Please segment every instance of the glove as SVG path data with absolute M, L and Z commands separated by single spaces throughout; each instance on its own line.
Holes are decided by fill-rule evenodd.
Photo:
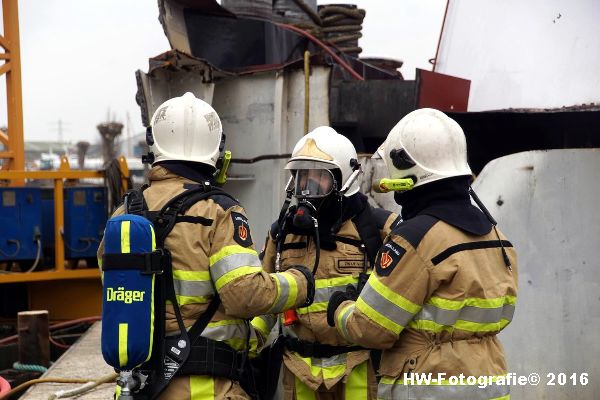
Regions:
M 307 307 L 312 304 L 314 299 L 315 293 L 315 281 L 314 277 L 310 271 L 305 266 L 299 265 L 295 265 L 290 267 L 290 269 L 294 269 L 299 271 L 305 276 L 307 283 L 307 291 L 306 302 L 299 307 Z
M 353 285 L 349 284 L 346 288 L 346 292 L 338 291 L 334 292 L 330 298 L 328 303 L 327 314 L 327 322 L 330 327 L 335 327 L 335 313 L 340 304 L 345 301 L 350 300 L 355 301 L 358 297 L 359 293 Z

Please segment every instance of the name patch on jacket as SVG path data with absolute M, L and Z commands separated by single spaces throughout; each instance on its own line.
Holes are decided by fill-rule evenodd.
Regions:
M 391 272 L 396 266 L 399 262 L 406 251 L 399 245 L 392 241 L 388 241 L 390 242 L 385 243 L 379 251 L 375 261 L 375 265 L 376 271 L 379 276 L 388 276 Z
M 352 272 L 358 270 L 363 270 L 365 266 L 364 263 L 364 259 L 338 259 L 337 262 L 338 270 L 342 272 Z
M 252 239 L 250 233 L 250 229 L 247 218 L 243 215 L 236 212 L 232 212 L 231 215 L 234 227 L 233 240 L 234 238 L 235 242 L 244 247 L 248 247 L 253 244 Z

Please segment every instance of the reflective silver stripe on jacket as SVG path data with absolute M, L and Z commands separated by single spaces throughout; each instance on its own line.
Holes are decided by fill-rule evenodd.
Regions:
M 214 292 L 213 286 L 211 281 L 198 281 L 182 280 L 174 279 L 175 294 L 181 296 L 187 296 L 191 297 L 202 296 L 212 296 Z
M 261 267 L 261 262 L 256 254 L 246 253 L 237 253 L 226 256 L 218 261 L 210 267 L 210 271 L 212 279 L 215 283 L 220 278 L 227 273 L 240 267 L 248 266 L 255 267 Z
M 413 319 L 414 315 L 384 297 L 379 293 L 367 282 L 359 297 L 365 302 L 365 303 L 376 311 L 384 316 L 388 319 L 403 327 L 404 327 Z
M 378 400 L 409 400 L 424 399 L 447 400 L 467 399 L 470 400 L 489 400 L 499 398 L 510 394 L 510 385 L 498 385 L 494 384 L 481 388 L 476 385 L 440 385 L 436 384 L 428 385 L 417 385 L 405 384 L 397 382 L 393 384 L 379 383 L 378 388 Z
M 282 312 L 287 301 L 290 295 L 290 286 L 287 280 L 284 275 L 277 273 L 272 275 L 278 280 L 279 284 L 279 289 L 280 295 L 276 302 L 269 311 L 275 313 Z
M 420 312 L 415 316 L 415 320 L 429 320 L 441 325 L 451 326 L 455 324 L 457 320 L 461 320 L 466 321 L 484 324 L 489 323 L 496 323 L 503 319 L 511 321 L 515 310 L 515 306 L 510 304 L 505 304 L 504 306 L 496 308 L 483 308 L 471 306 L 466 306 L 457 310 L 449 310 L 440 308 L 430 304 L 425 304 Z
M 238 323 L 234 323 L 225 325 L 215 326 L 207 326 L 202 333 L 201 336 L 217 341 L 223 341 L 234 338 L 237 338 L 245 340 L 247 336 L 248 328 L 243 322 Z
M 334 292 L 339 291 L 345 292 L 346 288 L 348 284 L 337 286 L 333 286 L 318 288 L 315 290 L 315 294 L 313 303 L 328 302 L 331 296 Z M 358 283 L 352 283 L 352 286 L 356 289 Z

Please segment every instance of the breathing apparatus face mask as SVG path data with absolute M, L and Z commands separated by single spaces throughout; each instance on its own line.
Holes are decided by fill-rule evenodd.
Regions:
M 325 169 L 302 169 L 295 172 L 295 182 L 294 195 L 297 199 L 298 204 L 296 212 L 293 218 L 293 223 L 295 227 L 307 229 L 313 227 L 320 207 L 323 202 L 336 188 L 336 182 L 332 171 Z

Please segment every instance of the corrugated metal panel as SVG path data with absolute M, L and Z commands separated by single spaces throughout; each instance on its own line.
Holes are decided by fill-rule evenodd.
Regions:
M 578 149 L 523 152 L 494 160 L 485 167 L 474 184 L 474 188 L 517 250 L 520 268 L 518 301 L 514 320 L 500 336 L 506 350 L 510 371 L 522 375 L 538 373 L 542 379 L 538 386 L 513 386 L 512 391 L 514 399 L 595 399 L 600 389 L 600 339 L 600 246 L 600 215 L 597 211 L 600 194 L 600 181 L 597 176 L 600 166 L 600 149 Z M 556 378 L 554 387 L 548 385 L 550 373 L 567 375 L 566 383 L 562 386 Z M 588 373 L 589 383 L 585 386 L 581 386 L 580 373 Z M 577 373 L 576 386 L 571 378 L 572 373 Z
M 304 74 L 302 70 L 287 70 L 283 72 L 267 72 L 240 76 L 234 79 L 227 79 L 216 83 L 212 105 L 220 115 L 227 138 L 226 148 L 231 149 L 234 158 L 252 158 L 267 154 L 282 154 L 291 153 L 295 144 L 304 135 Z M 283 170 L 287 159 L 272 159 L 250 164 L 231 164 L 229 174 L 231 178 L 224 188 L 238 198 L 246 209 L 254 237 L 254 242 L 260 250 L 268 229 L 279 213 L 285 195 L 284 188 L 290 174 Z M 329 125 L 329 92 L 328 87 L 330 68 L 316 66 L 311 69 L 310 88 L 310 130 L 322 125 Z

